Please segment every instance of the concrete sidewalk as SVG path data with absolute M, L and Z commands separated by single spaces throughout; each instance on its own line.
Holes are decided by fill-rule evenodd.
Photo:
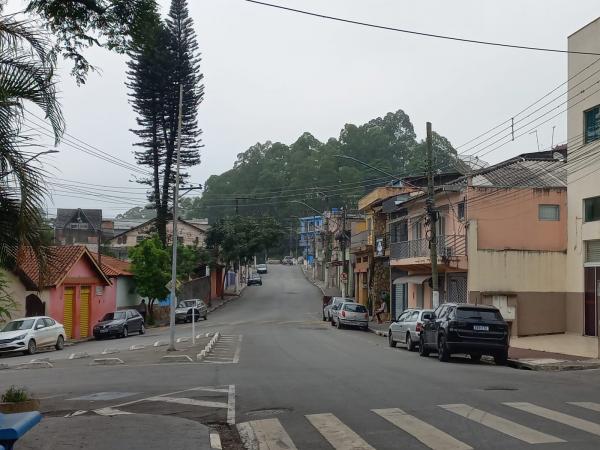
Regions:
M 65 418 L 46 418 L 15 444 L 15 450 L 66 450 L 75 449 L 98 450 L 142 450 L 189 449 L 200 450 L 211 449 L 209 428 L 197 422 L 176 417 L 140 414 L 129 414 L 114 416 L 100 416 L 95 414 Z

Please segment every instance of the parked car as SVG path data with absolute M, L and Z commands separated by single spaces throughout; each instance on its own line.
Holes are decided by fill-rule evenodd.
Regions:
M 31 354 L 35 354 L 38 348 L 53 347 L 57 350 L 63 350 L 66 334 L 63 325 L 51 318 L 46 316 L 40 316 L 13 320 L 6 323 L 0 332 L 0 352 L 15 352 L 19 351 Z
M 390 347 L 396 347 L 397 343 L 405 344 L 407 349 L 413 352 L 418 344 L 419 346 L 420 334 L 423 328 L 424 317 L 430 317 L 433 311 L 429 309 L 408 309 L 401 313 L 397 320 L 391 323 L 388 330 L 388 341 Z
M 294 264 L 292 256 L 285 256 L 282 261 L 282 264 L 285 265 L 292 265 Z
M 347 326 L 358 327 L 366 331 L 368 327 L 369 316 L 366 306 L 353 302 L 343 302 L 335 311 L 334 320 L 338 329 L 342 329 Z
M 254 285 L 258 285 L 262 286 L 262 279 L 258 273 L 254 273 L 249 276 L 247 283 L 248 286 Z
M 448 361 L 451 355 L 457 353 L 465 353 L 470 355 L 471 359 L 478 360 L 484 355 L 493 356 L 496 364 L 503 365 L 507 363 L 509 346 L 509 327 L 496 307 L 482 305 L 448 303 L 440 306 L 432 314 L 430 320 L 425 320 L 420 337 L 420 355 L 428 356 L 430 352 L 437 352 L 440 361 Z
M 125 337 L 134 332 L 141 334 L 145 334 L 145 326 L 144 319 L 137 310 L 129 309 L 127 310 L 121 310 L 108 313 L 93 327 L 93 334 L 95 339 L 98 340 L 109 337 Z
M 267 265 L 265 264 L 259 264 L 256 266 L 256 270 L 258 274 L 265 274 L 268 272 Z
M 192 322 L 192 320 L 197 321 L 201 318 L 207 320 L 208 309 L 205 303 L 200 299 L 187 299 L 179 302 L 175 311 L 175 322 Z
M 335 306 L 340 305 L 345 302 L 354 302 L 354 298 L 336 297 L 331 297 L 330 301 L 323 307 L 322 317 L 323 321 L 329 321 L 334 326 L 333 319 L 332 310 Z

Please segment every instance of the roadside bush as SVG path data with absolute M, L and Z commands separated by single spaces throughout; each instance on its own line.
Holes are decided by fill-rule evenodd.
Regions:
M 30 396 L 28 392 L 25 388 L 20 388 L 12 385 L 9 389 L 2 394 L 1 401 L 4 403 L 18 403 L 25 402 L 30 400 Z

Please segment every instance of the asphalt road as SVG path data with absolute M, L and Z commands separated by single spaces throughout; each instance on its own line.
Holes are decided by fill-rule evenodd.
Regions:
M 112 367 L 91 367 L 85 364 L 64 365 L 42 370 L 0 371 L 0 387 L 12 384 L 25 385 L 42 399 L 42 408 L 48 415 L 86 414 L 107 408 L 132 413 L 166 414 L 213 424 L 235 423 L 244 436 L 253 434 L 268 449 L 406 449 L 518 449 L 531 447 L 565 449 L 597 449 L 600 445 L 600 370 L 555 373 L 529 372 L 456 358 L 448 363 L 439 363 L 435 357 L 423 358 L 402 348 L 390 349 L 385 338 L 357 330 L 338 330 L 321 321 L 320 291 L 307 281 L 298 267 L 270 266 L 262 286 L 248 287 L 239 298 L 212 314 L 207 322 L 200 322 L 201 331 L 220 331 L 226 338 L 223 344 L 239 354 L 239 363 L 230 361 L 181 364 L 128 364 Z M 162 331 L 153 336 L 127 339 L 129 346 L 137 339 L 157 339 Z M 186 326 L 180 326 L 180 333 L 188 333 Z

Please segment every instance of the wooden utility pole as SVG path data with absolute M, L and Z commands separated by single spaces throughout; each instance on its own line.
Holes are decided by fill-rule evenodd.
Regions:
M 433 155 L 432 132 L 432 126 L 430 122 L 427 122 L 427 163 L 428 185 L 426 205 L 426 211 L 429 218 L 430 233 L 429 240 L 432 280 L 432 307 L 436 309 L 439 305 L 439 295 L 437 259 L 437 209 L 435 208 L 434 191 Z
M 344 287 L 343 296 L 347 297 L 349 296 L 348 289 L 348 284 L 349 276 L 348 271 L 349 271 L 347 262 L 346 257 L 346 230 L 347 206 L 344 206 L 343 212 L 342 225 L 342 237 L 341 241 L 342 263 L 343 261 L 342 269 L 342 273 L 346 273 L 344 281 L 343 279 Z

